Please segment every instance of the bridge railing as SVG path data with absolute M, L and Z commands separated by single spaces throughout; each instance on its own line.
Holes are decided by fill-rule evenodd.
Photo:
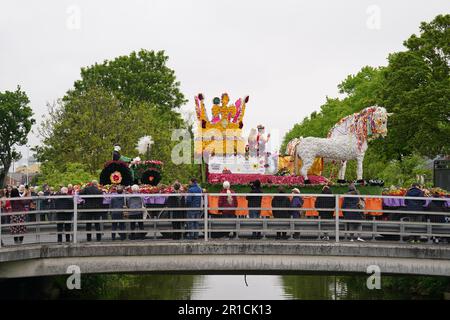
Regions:
M 274 237 L 295 240 L 333 239 L 335 243 L 355 236 L 366 241 L 385 239 L 399 241 L 422 238 L 429 242 L 434 238 L 450 239 L 449 206 L 449 198 L 438 198 L 394 197 L 403 201 L 424 201 L 416 204 L 417 210 L 408 210 L 404 208 L 374 207 L 357 208 L 358 199 L 350 202 L 348 199 L 360 198 L 367 204 L 372 200 L 395 198 L 391 196 L 320 194 L 267 194 L 263 193 L 231 194 L 231 201 L 226 193 L 188 194 L 119 194 L 59 196 L 48 196 L 24 198 L 9 198 L 1 201 L 11 203 L 12 209 L 0 211 L 0 245 L 27 243 L 48 243 L 65 240 L 74 243 L 92 240 L 114 239 L 119 240 L 159 239 L 170 238 L 178 240 L 200 237 L 206 241 L 217 238 L 257 238 L 268 239 Z M 310 197 L 318 199 L 329 199 L 327 208 L 316 208 Z M 305 200 L 303 207 L 291 207 L 291 198 L 301 196 Z M 249 208 L 247 200 L 253 197 L 261 198 L 260 206 Z M 124 198 L 128 204 L 135 203 L 125 208 L 115 207 L 120 201 L 111 201 L 115 198 Z M 197 207 L 193 207 L 178 198 L 188 199 L 196 203 Z M 140 198 L 143 207 L 138 207 Z

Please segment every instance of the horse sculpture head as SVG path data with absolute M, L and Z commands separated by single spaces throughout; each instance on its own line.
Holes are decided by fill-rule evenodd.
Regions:
M 371 140 L 381 137 L 385 137 L 387 134 L 387 120 L 390 115 L 384 107 L 372 106 L 364 109 L 357 113 L 352 114 L 339 120 L 328 133 L 328 138 L 340 136 L 356 136 L 358 143 L 358 147 L 361 149 L 364 143 Z
M 371 134 L 368 139 L 374 139 L 380 137 L 385 137 L 387 134 L 387 125 L 388 117 L 392 115 L 392 113 L 388 113 L 384 107 L 380 107 L 376 106 L 377 107 L 372 107 L 370 114 L 367 119 L 368 123 L 370 127 Z

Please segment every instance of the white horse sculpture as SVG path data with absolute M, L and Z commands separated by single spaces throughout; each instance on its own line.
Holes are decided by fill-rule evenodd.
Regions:
M 363 162 L 365 153 L 368 147 L 368 141 L 381 137 L 385 137 L 387 133 L 387 120 L 390 115 L 383 107 L 374 106 L 363 109 L 361 112 L 353 114 L 341 119 L 328 133 L 328 138 L 302 137 L 294 139 L 288 143 L 287 149 L 287 153 L 292 156 L 296 154 L 302 161 L 302 167 L 300 172 L 304 179 L 308 180 L 307 173 L 314 161 L 315 157 L 322 157 L 327 160 L 337 160 L 341 161 L 341 165 L 338 177 L 341 181 L 345 179 L 346 161 L 356 159 L 357 161 L 357 179 L 362 181 L 363 173 Z

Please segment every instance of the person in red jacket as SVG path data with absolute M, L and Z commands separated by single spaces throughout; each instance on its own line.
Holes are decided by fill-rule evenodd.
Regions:
M 219 197 L 218 206 L 224 209 L 218 209 L 221 214 L 223 218 L 235 218 L 236 209 L 237 205 L 237 198 L 234 194 L 234 191 L 230 189 L 230 184 L 227 180 L 223 184 L 223 188 L 221 192 L 222 193 L 227 195 L 221 196 Z M 231 237 L 235 237 L 237 233 L 233 232 L 231 236 Z

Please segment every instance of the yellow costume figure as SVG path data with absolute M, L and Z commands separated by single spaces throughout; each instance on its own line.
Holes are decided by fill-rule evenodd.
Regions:
M 204 103 L 204 96 L 201 94 L 195 97 L 196 108 L 196 112 L 198 123 L 197 134 L 195 140 L 195 153 L 200 156 L 204 153 L 227 156 L 238 154 L 245 155 L 245 141 L 242 137 L 243 118 L 245 113 L 245 108 L 248 101 L 248 95 L 245 99 L 240 98 L 233 104 L 229 106 L 229 97 L 227 93 L 223 93 L 220 99 L 216 97 L 213 99 L 212 118 L 210 122 L 207 116 Z
M 288 170 L 291 174 L 295 174 L 296 171 L 294 167 L 294 161 L 293 157 L 288 155 L 289 156 L 279 156 L 278 161 L 278 170 L 280 170 L 284 168 Z M 315 158 L 315 159 L 312 166 L 311 167 L 308 171 L 308 175 L 313 175 L 320 176 L 322 175 L 323 167 L 323 158 Z M 297 172 L 299 172 L 302 166 L 302 162 L 301 159 L 298 159 L 297 166 Z

